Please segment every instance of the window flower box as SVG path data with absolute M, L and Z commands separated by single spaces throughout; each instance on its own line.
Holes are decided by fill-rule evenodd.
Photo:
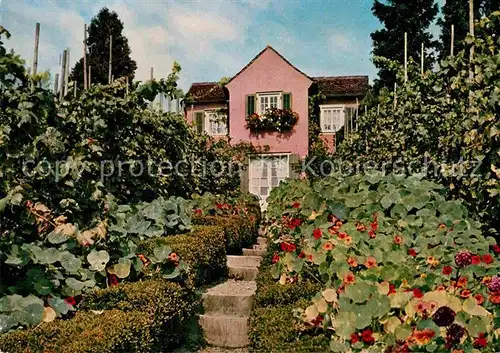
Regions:
M 255 133 L 277 131 L 281 133 L 292 131 L 299 118 L 298 114 L 289 109 L 269 108 L 264 114 L 260 115 L 254 113 L 246 117 L 246 128 Z

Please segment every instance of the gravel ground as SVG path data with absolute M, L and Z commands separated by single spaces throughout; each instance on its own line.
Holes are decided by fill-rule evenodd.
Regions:
M 237 281 L 230 279 L 225 282 L 215 287 L 208 289 L 206 293 L 215 294 L 245 295 L 254 294 L 256 290 L 256 281 Z

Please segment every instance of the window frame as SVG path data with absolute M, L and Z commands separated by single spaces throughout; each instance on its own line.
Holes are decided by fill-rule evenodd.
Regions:
M 261 109 L 261 105 L 260 98 L 263 97 L 277 97 L 277 104 L 276 108 L 281 109 L 282 109 L 283 103 L 283 92 L 281 91 L 272 91 L 268 92 L 259 92 L 255 93 L 256 101 L 257 105 L 254 110 L 255 110 L 258 115 L 261 115 L 265 113 L 265 110 L 263 112 Z M 269 108 L 269 107 L 265 109 L 270 109 Z
M 204 130 L 207 135 L 212 136 L 227 136 L 228 132 L 228 114 L 226 113 L 221 112 L 216 109 L 206 109 L 202 112 L 204 112 Z M 225 124 L 225 132 L 223 133 L 212 133 L 211 129 L 210 128 L 210 114 L 212 113 L 216 113 L 218 118 L 219 119 L 222 115 L 225 116 L 226 122 L 225 120 L 224 126 Z M 220 122 L 218 122 L 218 124 L 223 124 Z
M 267 207 L 267 198 L 270 194 L 273 189 L 279 186 L 281 182 L 289 178 L 290 178 L 290 153 L 279 153 L 275 154 L 262 154 L 251 157 L 249 161 L 248 176 L 248 191 L 252 194 L 258 197 L 260 201 L 261 209 L 265 210 Z M 282 158 L 286 156 L 286 163 L 285 168 L 286 172 L 284 177 L 279 177 L 279 168 L 277 171 L 278 184 L 275 186 L 272 185 L 272 175 L 270 171 L 267 176 L 267 183 L 268 193 L 265 199 L 260 193 L 260 189 L 262 188 L 262 175 L 255 175 L 255 177 L 260 180 L 257 186 L 253 184 L 255 170 L 252 164 L 255 160 L 259 161 L 260 160 L 268 158 L 268 159 L 275 158 Z M 253 191 L 255 187 L 258 191 L 257 195 Z
M 335 133 L 339 131 L 345 124 L 346 105 L 344 104 L 327 104 L 323 105 L 320 105 L 320 126 L 321 132 L 326 133 Z M 340 109 L 341 111 L 341 121 L 337 129 L 335 129 L 335 121 L 332 120 L 331 125 L 332 125 L 332 129 L 324 129 L 325 121 L 324 111 L 327 110 L 333 110 L 335 109 Z

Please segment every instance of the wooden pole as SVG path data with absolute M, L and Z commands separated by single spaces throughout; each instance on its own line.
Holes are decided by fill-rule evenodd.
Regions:
M 404 35 L 404 64 L 405 78 L 405 82 L 407 82 L 408 78 L 407 64 L 408 52 L 408 39 L 407 32 L 405 32 Z
M 127 75 L 126 80 L 126 91 L 125 93 L 127 97 L 129 93 L 129 78 Z
M 91 80 L 91 67 L 89 64 L 88 71 L 88 86 L 90 89 L 92 81 Z
M 108 78 L 108 84 L 111 84 L 112 80 L 112 35 L 110 35 L 109 40 L 109 61 Z
M 35 32 L 35 36 L 34 55 L 33 64 L 32 75 L 34 76 L 37 74 L 38 58 L 39 45 L 40 27 L 40 23 L 36 23 Z M 34 89 L 34 82 L 32 82 L 32 89 Z
M 77 93 L 76 81 L 73 81 L 74 99 L 75 97 L 76 99 Z
M 87 90 L 88 88 L 87 66 L 87 26 L 88 25 L 84 24 L 84 32 L 83 51 L 83 69 L 84 79 L 83 77 L 84 85 L 84 90 Z
M 453 23 L 451 26 L 451 37 L 450 52 L 451 56 L 454 56 L 454 43 L 455 31 L 455 27 Z
M 54 86 L 54 95 L 57 95 L 58 91 L 59 74 L 60 73 L 56 73 L 55 75 Z
M 397 84 L 395 81 L 394 86 L 394 110 L 396 110 L 397 102 Z
M 359 101 L 357 97 L 356 100 L 356 118 L 354 124 L 354 131 L 357 131 L 357 127 L 359 114 Z M 351 123 L 351 131 L 353 127 Z
M 154 69 L 155 68 L 151 67 L 150 72 L 150 80 L 152 81 L 154 78 Z
M 380 112 L 380 104 L 378 104 L 377 109 L 377 118 L 379 116 Z
M 422 77 L 424 75 L 425 67 L 424 68 L 425 60 L 425 47 L 423 42 L 421 45 L 421 73 Z
M 65 49 L 62 56 L 61 71 L 61 80 L 59 92 L 60 96 L 60 100 L 62 100 L 64 96 L 64 92 L 66 73 L 66 63 L 67 53 Z
M 469 32 L 472 37 L 474 37 L 474 7 L 473 0 L 469 0 Z M 474 69 L 472 65 L 472 63 L 474 56 L 474 45 L 472 45 L 470 49 L 470 67 L 469 78 L 472 80 L 474 77 Z
M 65 90 L 64 95 L 67 95 L 68 91 L 69 77 L 70 57 L 70 51 L 68 47 L 66 50 L 66 59 L 65 78 Z

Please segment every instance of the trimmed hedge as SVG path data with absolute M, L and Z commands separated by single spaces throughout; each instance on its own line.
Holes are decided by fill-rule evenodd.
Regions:
M 224 217 L 216 216 L 197 216 L 192 218 L 192 223 L 198 225 L 209 225 L 223 227 L 226 239 L 226 250 L 228 255 L 242 255 L 242 248 L 250 248 L 256 241 L 258 231 L 257 227 L 257 223 L 238 216 L 228 216 Z
M 188 273 L 186 277 L 182 279 L 190 287 L 204 285 L 227 275 L 227 271 L 226 244 L 224 231 L 221 227 L 213 226 L 197 226 L 188 234 L 164 237 L 148 240 L 139 245 L 138 251 L 147 257 L 152 256 L 153 251 L 157 244 L 167 245 L 172 248 L 189 267 Z
M 74 318 L 70 320 L 57 320 L 33 329 L 21 330 L 0 337 L 0 349 L 10 353 L 33 352 L 56 352 L 67 353 L 94 352 L 98 353 L 117 352 L 162 352 L 168 348 L 174 348 L 182 341 L 184 328 L 187 322 L 194 313 L 196 302 L 193 292 L 174 283 L 170 283 L 162 279 L 144 281 L 125 284 L 85 294 Z M 89 310 L 103 311 L 98 315 Z
M 308 328 L 303 325 L 298 323 L 293 316 L 293 310 L 300 306 L 305 308 L 310 304 L 304 300 L 296 303 L 284 306 L 259 308 L 254 309 L 249 320 L 249 335 L 251 348 L 256 352 L 299 352 L 308 353 L 329 351 L 329 339 L 325 337 L 324 333 L 314 328 Z
M 283 285 L 279 284 L 272 276 L 270 269 L 273 256 L 279 246 L 270 242 L 263 258 L 257 278 L 257 290 L 255 296 L 255 307 L 251 314 L 249 321 L 249 336 L 251 348 L 256 352 L 299 352 L 308 353 L 329 351 L 328 340 L 323 333 L 314 328 L 310 328 L 299 322 L 293 317 L 293 310 L 299 307 L 308 307 L 310 299 L 322 288 L 321 284 L 309 279 L 305 279 L 298 283 Z

